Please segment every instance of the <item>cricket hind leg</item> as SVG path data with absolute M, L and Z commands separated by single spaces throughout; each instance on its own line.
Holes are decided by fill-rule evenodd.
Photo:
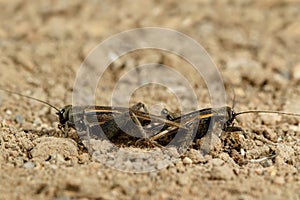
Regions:
M 105 122 L 105 123 L 101 125 L 101 128 L 105 134 L 106 138 L 110 140 L 119 141 L 123 139 L 128 140 L 132 140 L 135 138 L 146 138 L 146 134 L 143 128 L 143 122 L 139 120 L 139 119 L 135 111 L 140 111 L 142 108 L 147 116 L 148 111 L 144 103 L 138 103 L 128 109 L 129 110 L 118 115 L 113 117 Z
M 131 132 L 130 136 L 131 135 L 135 137 L 142 138 L 147 138 L 147 136 L 144 129 L 143 130 L 143 125 L 146 125 L 144 121 L 138 118 L 137 113 L 136 115 L 135 111 L 140 111 L 142 110 L 147 117 L 148 115 L 149 120 L 148 120 L 150 124 L 150 121 L 149 112 L 145 104 L 141 102 L 140 102 L 130 107 L 129 112 L 124 114 L 129 114 L 128 119 L 126 124 L 125 122 L 125 127 L 120 127 L 123 129 L 125 128 L 125 132 Z M 134 124 L 130 124 L 131 120 L 132 120 Z
M 141 110 L 147 115 L 149 115 L 149 112 L 146 105 L 144 103 L 140 102 L 131 107 L 132 112 L 131 113 L 131 117 L 134 122 L 138 128 L 138 134 L 139 139 L 135 142 L 135 146 L 141 146 L 139 145 L 146 146 L 152 145 L 150 146 L 157 146 L 162 147 L 156 141 L 152 141 L 147 135 L 144 129 L 143 128 L 144 123 L 140 121 L 134 112 L 135 111 L 141 111 Z
M 146 105 L 144 103 L 140 102 L 134 105 L 129 109 L 132 109 L 134 111 L 141 111 L 142 108 L 143 110 L 143 112 L 147 114 L 149 114 L 149 112 Z
M 137 137 L 140 138 L 135 142 L 135 146 L 149 146 L 156 147 L 154 146 L 161 147 L 162 147 L 158 142 L 154 141 L 150 138 L 147 135 L 147 134 L 143 128 L 142 124 L 141 123 L 138 119 L 136 115 L 133 112 L 132 114 L 132 119 L 138 128 L 138 133 Z
M 121 115 L 114 116 L 109 119 L 103 124 L 102 123 L 101 128 L 96 128 L 101 130 L 94 131 L 96 132 L 102 132 L 105 134 L 97 134 L 99 138 L 101 138 L 111 140 L 117 140 L 122 133 L 126 133 L 128 135 L 134 136 L 136 135 L 141 136 L 145 135 L 141 129 L 141 124 L 134 113 L 136 111 L 138 111 L 142 109 L 146 112 L 148 111 L 144 103 L 139 102 L 128 109 L 129 110 L 120 114 Z M 137 125 L 138 127 L 138 131 L 133 125 L 133 123 Z M 133 122 L 132 124 L 131 119 Z M 127 133 L 132 133 L 130 134 Z

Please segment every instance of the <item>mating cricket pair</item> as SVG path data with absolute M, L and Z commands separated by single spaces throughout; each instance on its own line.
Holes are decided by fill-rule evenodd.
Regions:
M 199 139 L 209 134 L 213 134 L 213 132 L 216 128 L 222 131 L 230 132 L 243 131 L 240 127 L 233 126 L 236 116 L 248 113 L 272 113 L 296 116 L 300 116 L 299 114 L 275 111 L 252 110 L 235 113 L 232 107 L 227 106 L 219 108 L 207 108 L 181 115 L 176 116 L 174 113 L 170 113 L 167 109 L 163 109 L 160 116 L 150 114 L 144 104 L 139 103 L 129 108 L 123 107 L 95 106 L 75 106 L 67 105 L 60 109 L 45 101 L 15 92 L 0 88 L 1 90 L 40 102 L 49 106 L 55 109 L 59 118 L 59 126 L 65 133 L 68 132 L 68 128 L 73 128 L 78 131 L 86 131 L 89 138 L 94 137 L 102 139 L 106 139 L 113 140 L 121 135 L 126 135 L 137 142 L 147 142 L 153 144 L 165 146 L 166 145 L 173 145 L 177 147 L 191 145 L 194 139 Z

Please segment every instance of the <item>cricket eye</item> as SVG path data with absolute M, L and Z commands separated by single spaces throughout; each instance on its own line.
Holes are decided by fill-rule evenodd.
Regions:
M 234 118 L 236 114 L 232 109 L 232 117 Z
M 169 112 L 165 107 L 161 112 L 162 115 L 166 115 L 170 113 Z
M 58 115 L 60 115 L 65 111 L 61 111 L 64 109 L 61 109 L 55 113 Z
M 65 109 L 63 107 L 60 111 L 61 114 L 65 113 Z

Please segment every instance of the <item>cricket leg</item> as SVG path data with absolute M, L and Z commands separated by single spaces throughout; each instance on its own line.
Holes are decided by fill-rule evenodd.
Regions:
M 92 153 L 92 151 L 93 151 L 91 147 L 92 147 L 91 144 L 91 127 L 89 126 L 88 125 L 86 129 L 87 135 L 87 142 L 86 146 L 89 152 Z
M 136 104 L 131 107 L 132 110 L 135 111 L 141 111 L 139 110 L 143 109 L 143 112 L 147 114 L 149 114 L 149 112 L 145 104 L 141 102 L 140 102 Z
M 58 127 L 62 132 L 63 137 L 67 138 L 69 135 L 69 133 L 71 129 L 72 128 L 67 125 L 69 124 L 63 124 L 65 125 L 59 124 Z
M 161 115 L 161 116 L 168 120 L 172 121 L 177 117 L 175 113 L 171 113 L 168 109 L 164 108 L 163 110 L 162 108 Z
M 151 139 L 152 138 L 142 138 L 138 139 L 135 143 L 135 146 L 139 146 L 140 145 L 145 146 L 143 145 L 149 146 L 162 148 L 166 148 L 164 146 L 160 144 L 156 141 Z
M 148 137 L 142 125 L 135 114 L 134 113 L 130 113 L 132 114 L 132 119 L 134 122 L 138 127 L 140 139 L 138 139 L 135 143 L 136 147 L 137 146 L 140 144 L 144 144 L 154 146 L 162 147 L 162 145 L 161 145 L 157 142 Z
M 135 113 L 133 112 L 129 113 L 131 114 L 131 118 L 138 128 L 138 132 L 137 136 L 143 139 L 143 138 L 147 138 L 147 136 L 140 121 L 138 119 Z

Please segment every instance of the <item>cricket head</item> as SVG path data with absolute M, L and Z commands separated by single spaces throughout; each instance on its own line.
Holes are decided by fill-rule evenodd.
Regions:
M 65 106 L 59 110 L 58 111 L 56 114 L 58 115 L 60 124 L 63 125 L 64 125 L 68 122 L 69 122 L 73 121 L 71 113 L 72 113 L 72 106 L 70 105 L 66 105 L 68 106 Z
M 226 126 L 230 126 L 232 125 L 234 120 L 236 116 L 236 114 L 233 108 L 229 106 L 227 106 L 225 107 L 226 111 Z

